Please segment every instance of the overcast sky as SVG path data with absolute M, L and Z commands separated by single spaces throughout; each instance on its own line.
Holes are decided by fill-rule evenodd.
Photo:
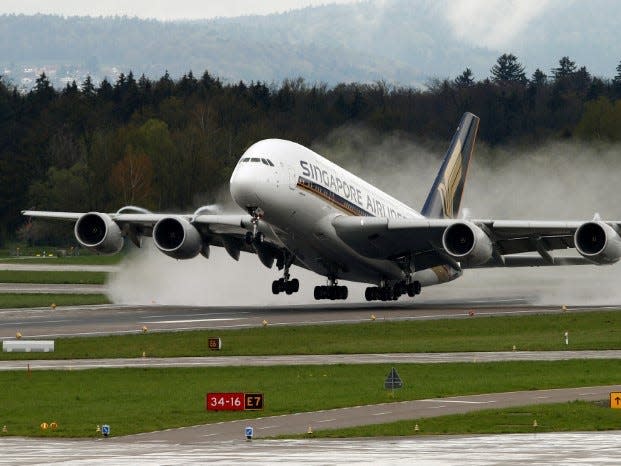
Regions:
M 251 14 L 265 14 L 297 9 L 309 6 L 336 3 L 351 3 L 359 0 L 171 0 L 97 0 L 93 1 L 83 0 L 0 0 L 0 14 L 13 13 L 33 14 L 38 13 L 86 16 L 100 16 L 123 15 L 166 20 L 181 19 L 200 19 L 227 16 L 237 16 Z

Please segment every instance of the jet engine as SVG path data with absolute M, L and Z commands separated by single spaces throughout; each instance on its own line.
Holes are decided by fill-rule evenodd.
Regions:
M 598 264 L 610 264 L 618 261 L 621 256 L 621 237 L 611 226 L 604 222 L 597 221 L 583 223 L 576 231 L 574 235 L 574 241 L 577 251 L 584 257 Z
M 159 220 L 155 225 L 153 229 L 153 237 L 154 243 L 159 250 L 165 254 L 176 259 L 188 259 L 193 258 L 201 252 L 202 246 L 202 239 L 198 230 L 186 220 L 180 217 L 167 217 Z
M 456 260 L 466 265 L 473 266 L 479 265 L 485 263 L 492 257 L 493 247 L 490 239 L 482 229 L 470 222 L 458 222 L 447 227 L 443 234 L 442 240 L 442 244 L 446 252 Z
M 106 214 L 94 212 L 90 212 L 83 215 L 77 220 L 74 229 L 75 236 L 79 244 L 91 250 L 104 254 L 114 254 L 119 252 L 123 246 L 123 236 L 120 229 L 110 216 Z

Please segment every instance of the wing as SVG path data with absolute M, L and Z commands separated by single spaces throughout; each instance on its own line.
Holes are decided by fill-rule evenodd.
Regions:
M 417 271 L 445 264 L 463 268 L 478 267 L 501 267 L 599 264 L 616 262 L 621 256 L 621 239 L 618 234 L 621 222 L 606 222 L 595 220 L 589 222 L 571 221 L 458 220 L 450 219 L 392 219 L 372 217 L 354 217 L 338 216 L 332 222 L 338 236 L 349 246 L 363 256 L 398 261 L 410 259 Z M 553 257 L 551 251 L 575 248 L 578 254 L 574 257 Z M 522 255 L 532 251 L 537 255 Z
M 152 237 L 157 223 L 167 221 L 169 226 L 184 234 L 177 236 L 188 242 L 200 238 L 200 246 L 187 249 L 190 253 L 182 253 L 183 245 L 178 248 L 172 248 L 162 251 L 176 258 L 189 258 L 193 252 L 209 255 L 208 245 L 224 247 L 231 257 L 238 261 L 241 251 L 256 253 L 266 266 L 271 267 L 272 263 L 282 255 L 283 245 L 269 226 L 263 222 L 258 222 L 259 231 L 263 233 L 261 244 L 246 241 L 246 235 L 252 228 L 251 216 L 246 214 L 217 214 L 209 213 L 209 209 L 202 208 L 191 214 L 177 214 L 155 213 L 136 207 L 130 206 L 109 214 L 93 212 L 86 213 L 37 211 L 22 211 L 23 216 L 38 219 L 76 222 L 75 230 L 76 238 L 82 245 L 103 253 L 116 253 L 122 245 L 122 237 L 127 236 L 139 247 L 143 236 Z M 98 235 L 94 241 L 87 235 L 93 232 Z M 170 231 L 169 236 L 173 235 L 174 231 Z

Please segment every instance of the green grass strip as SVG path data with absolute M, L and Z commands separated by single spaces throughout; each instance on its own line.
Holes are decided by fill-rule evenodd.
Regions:
M 109 423 L 116 435 L 245 418 L 292 413 L 384 402 L 470 394 L 610 384 L 618 382 L 621 371 L 621 360 L 596 360 L 590 361 L 470 363 L 432 364 L 405 364 L 397 366 L 405 387 L 392 394 L 382 387 L 392 364 L 258 367 L 106 369 L 79 371 L 33 371 L 29 376 L 26 370 L 0 373 L 0 425 L 7 425 L 10 435 L 87 437 L 95 434 L 96 424 Z M 212 391 L 263 392 L 265 397 L 265 410 L 260 412 L 206 412 L 204 404 L 205 393 Z M 57 422 L 60 427 L 55 431 L 40 432 L 39 424 Z
M 617 311 L 577 312 L 560 313 L 522 316 L 501 316 L 421 321 L 377 321 L 367 323 L 332 325 L 261 327 L 232 330 L 217 330 L 142 334 L 137 327 L 135 335 L 57 339 L 54 353 L 38 353 L 35 357 L 52 359 L 117 357 L 139 357 L 144 351 L 150 357 L 210 356 L 302 354 L 327 354 L 478 351 L 511 351 L 514 344 L 517 350 L 580 350 L 621 349 L 621 313 Z M 207 338 L 218 335 L 223 341 L 223 350 L 216 352 L 207 350 Z M 33 355 L 1 353 L 0 359 L 30 359 Z M 568 329 L 570 345 L 565 345 L 564 333 Z M 47 306 L 56 297 L 47 299 Z
M 24 283 L 47 284 L 92 284 L 97 285 L 104 284 L 108 273 L 100 272 L 64 271 L 6 271 L 0 270 L 0 283 Z
M 2 293 L 0 296 L 0 308 L 19 308 L 42 307 L 50 307 L 53 303 L 57 306 L 92 305 L 93 304 L 106 304 L 110 302 L 108 298 L 102 294 L 30 294 Z
M 575 401 L 567 403 L 550 404 L 492 410 L 475 411 L 470 413 L 394 422 L 392 423 L 361 426 L 349 428 L 329 430 L 315 430 L 312 435 L 292 436 L 296 438 L 344 438 L 367 437 L 387 437 L 448 434 L 494 434 L 517 433 L 584 431 L 618 430 L 621 425 L 621 410 L 609 408 L 607 401 L 593 402 Z M 537 426 L 533 426 L 536 420 Z

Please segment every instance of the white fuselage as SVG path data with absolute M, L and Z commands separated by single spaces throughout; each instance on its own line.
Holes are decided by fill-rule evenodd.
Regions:
M 296 256 L 296 263 L 323 276 L 335 276 L 341 279 L 377 284 L 384 280 L 392 281 L 405 279 L 406 273 L 394 261 L 373 259 L 362 256 L 345 244 L 337 235 L 331 222 L 336 216 L 345 215 L 384 217 L 389 219 L 404 218 L 424 218 L 421 214 L 356 176 L 309 149 L 289 141 L 277 139 L 269 139 L 255 143 L 241 157 L 230 179 L 230 189 L 232 197 L 239 206 L 246 210 L 258 208 L 263 213 L 258 227 L 267 235 L 279 241 Z M 446 271 L 429 269 L 414 273 L 423 286 L 447 281 Z M 450 279 L 457 278 L 458 274 L 450 274 Z

